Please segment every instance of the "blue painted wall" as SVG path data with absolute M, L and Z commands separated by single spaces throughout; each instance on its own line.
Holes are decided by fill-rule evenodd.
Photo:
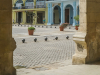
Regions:
M 55 5 L 56 3 L 60 3 L 60 6 L 61 12 L 57 12 L 62 14 L 61 15 L 60 18 L 61 16 L 61 21 L 60 25 L 63 23 L 65 23 L 65 10 L 66 6 L 70 8 L 70 14 L 69 19 L 69 23 L 74 26 L 76 25 L 76 20 L 75 22 L 74 15 L 75 17 L 78 13 L 79 15 L 79 11 L 77 11 L 77 6 L 79 6 L 79 0 L 59 0 L 59 2 L 57 1 L 52 1 L 48 2 L 50 1 L 46 2 L 49 3 L 47 4 L 52 3 L 52 5 Z M 52 13 L 54 9 L 53 8 L 55 7 L 52 7 L 52 11 L 47 11 L 51 13 Z M 49 25 L 53 24 L 52 23 L 51 21 Z M 48 15 L 48 17 L 49 17 L 49 16 Z M 53 16 L 52 17 L 53 19 Z M 48 20 L 48 22 L 49 22 L 49 21 Z
M 65 7 L 69 9 L 69 23 L 72 24 L 73 24 L 73 7 L 70 5 L 68 5 Z

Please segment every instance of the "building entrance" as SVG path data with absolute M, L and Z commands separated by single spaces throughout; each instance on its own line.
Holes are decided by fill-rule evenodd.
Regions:
M 43 24 L 44 23 L 43 20 L 45 20 L 45 12 L 43 11 L 39 12 L 37 12 L 37 17 L 38 15 L 37 22 L 39 24 Z
M 43 16 L 42 15 L 44 14 L 40 13 L 37 13 L 37 14 L 39 18 L 37 20 L 38 23 L 43 23 Z
M 73 9 L 72 5 L 70 5 L 68 4 L 65 8 L 65 23 L 69 23 L 71 26 L 73 23 L 73 18 L 74 20 L 73 15 Z
M 53 12 L 54 10 L 53 17 L 53 23 L 56 24 L 60 24 L 61 22 L 61 10 L 60 6 L 56 5 L 58 6 L 55 6 Z
M 22 12 L 18 12 L 18 24 L 20 22 L 21 24 L 22 20 Z
M 65 9 L 65 23 L 69 23 L 69 9 Z

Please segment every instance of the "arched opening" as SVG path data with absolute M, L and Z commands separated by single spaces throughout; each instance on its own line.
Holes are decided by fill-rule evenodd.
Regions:
M 56 5 L 58 6 L 55 6 L 53 12 L 54 10 L 53 15 L 53 23 L 56 24 L 60 24 L 61 22 L 61 10 L 60 6 Z
M 68 23 L 72 25 L 73 23 L 73 9 L 72 5 L 67 5 L 65 8 L 65 23 Z

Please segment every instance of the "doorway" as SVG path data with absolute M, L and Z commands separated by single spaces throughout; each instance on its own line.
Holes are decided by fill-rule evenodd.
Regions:
M 53 15 L 53 23 L 56 24 L 60 24 L 61 22 L 61 10 L 60 6 L 56 5 L 58 6 L 55 6 L 53 12 L 54 12 Z
M 65 23 L 69 23 L 69 9 L 65 9 Z
M 37 17 L 37 22 L 38 24 L 42 24 L 45 23 L 45 11 L 38 11 L 37 13 L 38 19 Z
M 22 12 L 18 12 L 18 22 L 20 22 L 21 24 L 22 20 Z
M 38 17 L 37 22 L 40 23 L 38 24 L 43 23 L 43 16 L 42 15 L 44 14 L 40 13 L 37 13 L 37 14 L 39 18 Z
M 69 23 L 71 26 L 73 23 L 73 18 L 74 20 L 73 15 L 73 6 L 68 4 L 65 8 L 65 24 L 66 22 Z

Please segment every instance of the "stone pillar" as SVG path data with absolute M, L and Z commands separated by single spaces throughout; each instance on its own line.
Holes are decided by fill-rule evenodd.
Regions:
M 45 15 L 45 25 L 47 25 L 48 21 L 48 10 L 47 5 L 46 3 Z
M 36 8 L 36 0 L 34 0 L 34 8 Z
M 78 32 L 75 34 L 73 39 L 76 43 L 76 51 L 74 55 L 73 54 L 73 59 L 72 63 L 75 64 L 84 64 L 94 62 L 100 60 L 100 39 L 99 41 L 100 37 L 100 7 L 99 9 L 100 1 L 98 0 L 91 0 L 93 1 L 89 0 L 80 0 L 80 5 L 79 3 L 80 7 L 79 6 L 80 10 L 80 26 Z
M 25 4 L 26 0 L 22 0 L 25 7 Z
M 22 13 L 22 20 L 23 22 L 21 23 L 25 24 L 26 22 L 26 12 L 24 10 Z
M 49 3 L 48 6 L 48 21 L 47 25 L 52 25 L 53 23 L 53 14 L 52 7 L 52 3 Z
M 52 3 L 50 3 L 50 25 L 54 24 L 53 23 L 53 14 Z
M 63 7 L 63 1 L 61 4 L 61 22 L 60 26 L 63 22 L 64 24 L 64 15 L 63 10 L 64 12 Z
M 16 23 L 16 12 L 13 11 L 12 13 L 12 20 L 14 19 L 14 23 Z M 13 22 L 13 21 L 12 21 Z
M 12 37 L 12 0 L 2 0 L 4 1 L 0 0 L 0 75 L 16 75 L 16 71 L 13 66 L 13 52 L 16 47 L 14 39 Z M 2 5 L 3 4 L 5 5 Z
M 76 22 L 74 18 L 76 15 L 76 10 L 77 12 L 76 7 L 76 1 L 74 1 L 73 4 L 73 26 L 77 25 L 76 24 Z
M 36 25 L 37 23 L 37 18 L 36 16 L 35 21 L 33 19 L 33 25 Z M 37 17 L 37 12 L 38 11 L 34 11 L 32 12 L 36 14 Z

